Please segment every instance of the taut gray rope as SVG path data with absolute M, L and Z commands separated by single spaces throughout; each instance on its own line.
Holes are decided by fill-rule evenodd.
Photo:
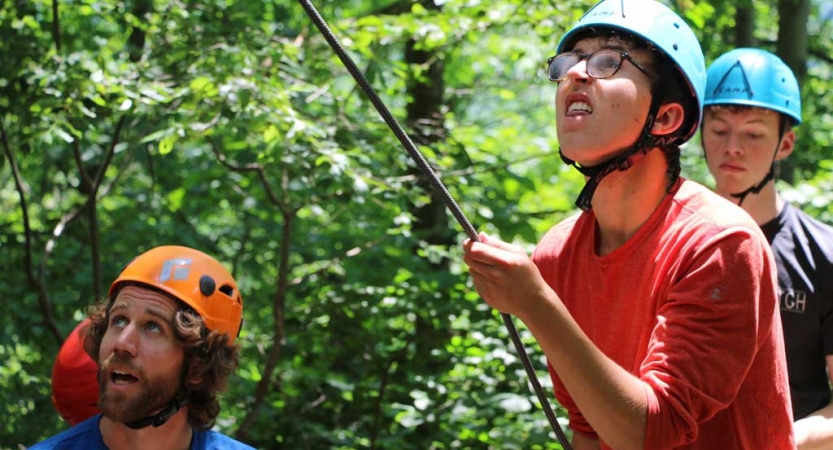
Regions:
M 445 203 L 457 221 L 473 241 L 480 241 L 478 234 L 455 201 L 419 151 L 361 72 L 343 48 L 322 17 L 309 0 L 298 0 L 308 15 L 347 69 L 368 97 L 384 120 L 396 136 L 423 173 L 428 177 L 434 189 L 442 196 Z M 537 377 L 510 314 L 500 313 L 515 348 L 518 353 L 535 392 L 554 431 L 562 447 L 567 450 L 572 450 L 570 445 L 554 414 Z

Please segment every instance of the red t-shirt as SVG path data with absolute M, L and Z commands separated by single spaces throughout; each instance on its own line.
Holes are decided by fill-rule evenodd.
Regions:
M 550 229 L 532 255 L 542 274 L 589 338 L 609 357 L 646 383 L 648 402 L 645 449 L 793 449 L 792 418 L 782 332 L 777 300 L 775 264 L 767 242 L 754 221 L 737 207 L 695 182 L 680 180 L 646 222 L 624 245 L 603 257 L 596 254 L 597 224 L 592 211 L 575 216 Z M 570 425 L 576 432 L 597 437 L 554 372 L 550 366 L 557 399 L 569 412 Z

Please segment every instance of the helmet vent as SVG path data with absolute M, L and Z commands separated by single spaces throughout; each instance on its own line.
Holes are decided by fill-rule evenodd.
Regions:
M 234 297 L 234 289 L 232 286 L 228 285 L 224 285 L 219 288 L 219 291 L 230 297 Z

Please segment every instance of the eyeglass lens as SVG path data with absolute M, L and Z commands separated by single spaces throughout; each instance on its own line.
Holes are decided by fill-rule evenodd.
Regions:
M 610 77 L 614 75 L 620 67 L 622 63 L 623 55 L 619 52 L 611 50 L 601 50 L 588 55 L 570 52 L 561 54 L 551 59 L 548 68 L 548 78 L 552 81 L 560 81 L 564 79 L 568 71 L 582 60 L 587 58 L 587 71 L 588 75 L 594 78 L 601 79 Z

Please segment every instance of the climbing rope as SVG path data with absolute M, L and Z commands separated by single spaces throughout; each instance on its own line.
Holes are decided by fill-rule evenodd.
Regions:
M 480 241 L 477 232 L 428 163 L 425 158 L 419 151 L 361 72 L 341 45 L 336 37 L 322 17 L 309 0 L 298 0 L 310 18 L 355 80 L 368 97 L 376 109 L 407 151 L 422 173 L 428 177 L 434 190 L 441 195 L 447 207 L 472 241 Z M 562 447 L 566 450 L 571 450 L 571 446 L 559 424 L 532 366 L 528 355 L 522 343 L 511 316 L 505 313 L 500 313 L 515 348 L 518 353 L 535 392 L 550 423 Z

